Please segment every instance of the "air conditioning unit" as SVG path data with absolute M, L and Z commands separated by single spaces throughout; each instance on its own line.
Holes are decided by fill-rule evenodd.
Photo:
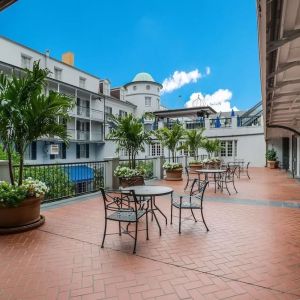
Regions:
M 59 145 L 57 144 L 50 144 L 49 147 L 49 151 L 48 151 L 50 155 L 58 155 L 59 153 Z

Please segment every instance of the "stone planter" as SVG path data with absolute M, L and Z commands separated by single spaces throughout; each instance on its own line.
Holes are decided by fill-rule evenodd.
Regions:
M 178 181 L 182 180 L 182 168 L 178 168 L 180 169 L 166 170 L 166 178 L 164 179 L 171 181 Z
M 119 183 L 122 188 L 125 188 L 131 186 L 144 185 L 144 177 L 142 176 L 134 176 L 132 177 L 119 177 Z
M 189 166 L 191 171 L 195 171 L 203 168 L 203 164 L 201 163 L 190 163 Z
M 267 164 L 268 168 L 273 169 L 277 168 L 278 167 L 278 163 L 275 161 L 267 161 Z
M 40 206 L 43 199 L 42 197 L 38 198 L 34 197 L 29 197 L 22 202 L 20 206 L 16 207 L 0 207 L 0 234 L 3 234 L 20 232 L 35 228 L 41 225 L 45 222 L 45 218 L 40 215 Z

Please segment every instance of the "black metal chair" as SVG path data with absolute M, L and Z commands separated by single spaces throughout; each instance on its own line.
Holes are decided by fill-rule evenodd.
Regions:
M 225 173 L 221 174 L 219 178 L 217 178 L 217 183 L 218 185 L 221 189 L 222 192 L 225 184 L 225 187 L 230 196 L 231 194 L 228 188 L 228 184 L 231 183 L 232 183 L 233 186 L 236 193 L 238 193 L 236 188 L 235 186 L 235 182 L 234 180 L 235 176 L 237 173 L 238 166 L 233 166 L 235 167 L 228 167 Z
M 148 230 L 148 202 L 141 203 L 136 197 L 134 191 L 112 191 L 105 191 L 102 187 L 100 190 L 103 198 L 105 213 L 105 224 L 103 238 L 101 248 L 103 248 L 105 240 L 107 228 L 107 221 L 114 221 L 119 222 L 119 234 L 121 237 L 121 223 L 123 222 L 131 224 L 131 223 L 135 223 L 134 237 L 128 229 L 124 232 L 134 239 L 134 244 L 133 253 L 136 253 L 136 248 L 138 228 L 138 223 L 140 219 L 144 216 L 146 217 L 146 236 L 147 240 L 149 239 Z M 117 234 L 116 232 L 111 234 Z
M 194 181 L 194 179 L 200 179 L 199 175 L 200 177 L 199 173 L 198 173 L 195 171 L 194 171 L 187 167 L 185 167 L 186 174 L 187 176 L 187 180 L 186 184 L 184 188 L 184 190 L 186 190 L 188 186 L 191 181 Z M 197 176 L 197 178 L 194 177 Z
M 191 211 L 194 221 L 197 222 L 197 220 L 194 214 L 193 210 L 197 209 L 201 211 L 202 222 L 203 222 L 207 231 L 209 231 L 208 227 L 205 221 L 203 213 L 203 201 L 204 193 L 208 184 L 207 180 L 202 181 L 198 179 L 194 179 L 188 196 L 180 196 L 179 199 L 173 199 L 171 203 L 171 223 L 172 225 L 173 217 L 173 207 L 179 209 L 179 234 L 181 234 L 181 219 L 182 209 L 188 209 Z
M 240 175 L 245 175 L 249 178 L 247 179 L 251 179 L 249 175 L 249 168 L 250 162 L 247 162 L 247 163 L 246 167 L 242 166 L 240 169 Z

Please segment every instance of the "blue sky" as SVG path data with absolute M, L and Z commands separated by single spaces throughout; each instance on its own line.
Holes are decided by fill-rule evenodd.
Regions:
M 200 98 L 209 104 L 213 103 L 222 107 L 236 107 L 243 110 L 258 102 L 260 98 L 260 87 L 256 19 L 256 8 L 254 0 L 228 0 L 189 0 L 185 1 L 157 0 L 114 0 L 106 1 L 92 0 L 88 1 L 54 0 L 20 0 L 0 14 L 0 34 L 42 52 L 49 48 L 52 56 L 59 59 L 64 51 L 74 51 L 76 66 L 102 78 L 109 78 L 114 87 L 131 81 L 135 74 L 142 71 L 151 73 L 157 82 L 162 82 L 169 77 L 169 89 L 161 95 L 161 102 L 170 108 L 183 107 L 193 94 L 192 99 Z M 197 105 L 197 101 L 190 101 L 189 104 Z M 183 80 L 187 83 L 180 86 Z M 180 72 L 173 77 L 175 71 Z

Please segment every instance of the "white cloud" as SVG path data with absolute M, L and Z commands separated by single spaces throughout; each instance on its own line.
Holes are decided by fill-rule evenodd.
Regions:
M 211 68 L 210 67 L 206 67 L 206 74 L 207 76 L 211 74 Z
M 163 86 L 161 93 L 169 93 L 180 88 L 185 85 L 189 84 L 190 83 L 196 83 L 199 79 L 203 77 L 203 75 L 199 72 L 198 68 L 194 70 L 189 72 L 181 71 L 175 71 L 172 76 L 169 77 L 165 79 L 164 80 L 162 84 Z
M 193 93 L 190 97 L 190 99 L 186 102 L 185 106 L 188 107 L 206 106 L 206 105 L 210 106 L 218 112 L 224 112 L 234 110 L 238 110 L 236 106 L 232 107 L 230 101 L 232 97 L 232 93 L 230 90 L 226 89 L 220 89 L 218 90 L 212 94 L 208 94 L 204 95 L 201 93 Z

